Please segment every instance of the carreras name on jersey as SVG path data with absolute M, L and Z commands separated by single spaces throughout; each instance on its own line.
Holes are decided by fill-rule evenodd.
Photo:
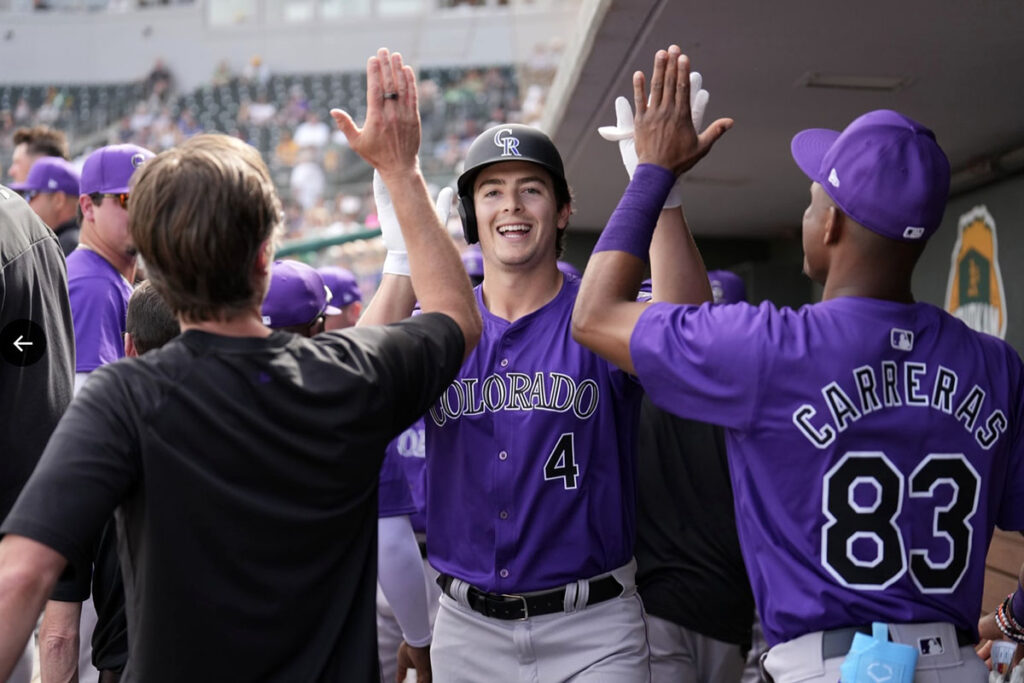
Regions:
M 835 380 L 820 389 L 824 412 L 809 403 L 800 406 L 792 415 L 793 424 L 817 448 L 824 449 L 834 441 L 837 435 L 868 414 L 896 407 L 906 406 L 937 410 L 954 417 L 985 451 L 991 448 L 1008 427 L 1008 421 L 1002 409 L 986 407 L 987 392 L 978 385 L 962 386 L 958 374 L 941 365 L 932 373 L 927 363 L 882 361 L 880 367 L 862 366 L 852 370 L 854 392 L 851 396 Z
M 510 372 L 503 374 L 491 374 L 484 378 L 459 378 L 452 383 L 429 412 L 431 419 L 439 428 L 449 420 L 489 412 L 538 410 L 563 413 L 571 411 L 578 419 L 587 419 L 595 413 L 599 405 L 600 393 L 597 382 L 591 378 L 577 381 L 572 377 L 563 373 L 538 371 L 532 375 L 523 373 Z

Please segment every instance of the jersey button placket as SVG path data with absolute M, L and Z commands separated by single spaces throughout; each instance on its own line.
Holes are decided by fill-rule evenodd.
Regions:
M 505 510 L 501 510 L 499 513 L 499 518 L 503 520 L 507 520 L 509 517 L 509 513 Z
M 498 456 L 499 460 L 503 461 L 507 460 L 508 456 L 508 455 L 507 451 L 503 450 L 499 452 Z
M 504 579 L 509 577 L 509 570 L 506 568 L 502 568 L 499 572 L 499 576 Z

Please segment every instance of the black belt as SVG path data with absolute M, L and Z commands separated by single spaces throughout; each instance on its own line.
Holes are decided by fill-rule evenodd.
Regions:
M 565 611 L 565 588 L 522 595 L 493 594 L 469 586 L 467 594 L 468 603 L 471 609 L 488 617 L 505 620 L 520 620 L 535 616 Z M 622 594 L 623 587 L 613 576 L 606 577 L 589 581 L 588 606 L 614 598 Z M 445 594 L 454 599 L 451 589 L 454 577 L 441 573 L 437 578 L 437 582 Z
M 823 632 L 822 647 L 822 659 L 825 660 L 846 655 L 849 651 L 856 633 L 862 633 L 868 635 L 872 634 L 871 626 L 858 626 L 827 631 Z M 972 633 L 964 629 L 956 628 L 957 641 L 960 647 L 976 645 L 976 641 Z

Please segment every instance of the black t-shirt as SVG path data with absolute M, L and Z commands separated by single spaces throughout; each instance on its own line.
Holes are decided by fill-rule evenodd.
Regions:
M 659 409 L 645 396 L 642 404 L 638 442 L 638 507 L 636 557 L 638 565 L 637 584 L 647 612 L 696 632 L 749 649 L 754 611 L 754 600 L 739 547 L 724 438 L 720 427 L 676 417 Z
M 118 361 L 94 371 L 55 432 L 38 467 L 1 531 L 28 536 L 61 552 L 74 566 L 86 566 L 92 545 L 116 504 L 119 551 L 127 601 L 129 656 L 123 680 L 152 682 L 193 680 L 270 681 L 377 681 L 375 610 L 377 479 L 386 444 L 423 413 L 453 379 L 462 361 L 464 341 L 458 326 L 445 315 L 429 314 L 393 325 L 328 332 L 309 339 L 278 331 L 266 339 L 221 337 L 193 330 L 142 357 Z
M 0 343 L 3 347 L 0 351 L 0 521 L 6 516 L 39 459 L 51 434 L 72 397 L 74 372 L 74 350 L 73 327 L 68 299 L 66 267 L 58 241 L 23 199 L 13 191 L 0 185 Z

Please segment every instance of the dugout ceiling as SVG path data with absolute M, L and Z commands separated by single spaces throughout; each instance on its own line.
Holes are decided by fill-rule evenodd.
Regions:
M 578 200 L 573 226 L 600 230 L 627 182 L 615 145 L 597 137 L 597 126 L 614 123 L 613 100 L 619 94 L 631 97 L 631 74 L 638 68 L 650 73 L 654 49 L 678 42 L 702 75 L 711 96 L 706 122 L 728 114 L 737 124 L 688 178 L 685 209 L 694 233 L 705 236 L 797 236 L 810 185 L 791 160 L 788 143 L 795 132 L 808 127 L 841 128 L 862 112 L 879 108 L 896 109 L 933 128 L 954 169 L 954 192 L 1023 168 L 1024 156 L 1024 3 L 1014 0 L 860 0 L 853 2 L 782 0 L 745 0 L 709 2 L 671 0 L 587 0 L 549 98 L 544 125 L 564 154 L 567 173 Z

